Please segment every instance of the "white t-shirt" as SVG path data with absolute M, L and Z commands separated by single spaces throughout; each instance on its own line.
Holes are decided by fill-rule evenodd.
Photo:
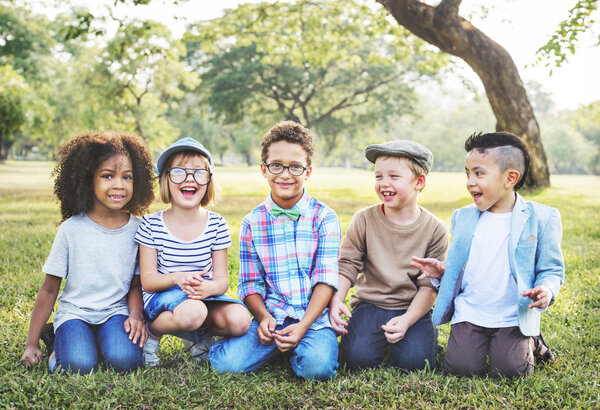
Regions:
M 140 223 L 140 218 L 131 216 L 127 224 L 118 229 L 107 229 L 96 223 L 83 213 L 69 218 L 61 224 L 55 238 L 49 255 L 42 269 L 44 273 L 66 279 L 62 292 L 58 299 L 59 307 L 54 317 L 54 330 L 67 320 L 78 319 L 90 324 L 100 324 L 117 314 L 129 315 L 127 298 L 132 278 L 136 274 L 138 247 L 133 238 Z
M 143 216 L 141 224 L 135 236 L 135 241 L 140 244 L 157 250 L 158 256 L 157 264 L 158 274 L 177 272 L 207 271 L 207 278 L 212 278 L 212 252 L 218 250 L 227 248 L 231 246 L 231 240 L 228 226 L 224 218 L 217 213 L 209 211 L 205 229 L 194 239 L 190 241 L 183 241 L 171 234 L 166 225 L 163 218 L 163 210 L 157 213 Z M 144 307 L 155 294 L 143 291 Z
M 484 327 L 495 328 L 518 326 L 517 308 L 518 304 L 518 290 L 516 280 L 510 269 L 508 247 L 512 212 L 506 213 L 493 213 L 485 211 L 480 215 L 472 241 L 468 260 L 466 264 L 460 291 L 454 302 L 454 312 L 451 323 L 467 322 Z

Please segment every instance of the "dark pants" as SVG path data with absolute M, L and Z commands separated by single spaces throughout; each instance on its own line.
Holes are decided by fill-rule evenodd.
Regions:
M 345 364 L 348 369 L 371 368 L 381 365 L 384 359 L 386 346 L 390 349 L 392 366 L 411 371 L 425 368 L 428 362 L 431 368 L 436 367 L 437 343 L 437 330 L 432 324 L 430 311 L 408 329 L 403 339 L 393 344 L 388 342 L 381 327 L 394 317 L 404 314 L 407 310 L 386 310 L 365 302 L 361 302 L 355 306 L 348 324 L 348 333 L 341 338 L 340 347 L 340 364 Z
M 444 362 L 444 370 L 448 373 L 461 376 L 483 376 L 486 372 L 486 359 L 489 355 L 489 370 L 492 377 L 502 376 L 507 377 L 515 377 L 528 376 L 533 372 L 534 364 L 533 352 L 530 346 L 530 337 L 522 335 L 518 327 L 498 328 L 487 328 L 475 325 L 468 322 L 461 322 L 452 325 Z

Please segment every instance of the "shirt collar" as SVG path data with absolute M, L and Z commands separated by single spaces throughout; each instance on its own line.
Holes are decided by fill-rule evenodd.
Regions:
M 303 189 L 303 194 L 299 200 L 293 205 L 291 209 L 297 210 L 300 214 L 304 216 L 308 209 L 310 202 L 310 196 L 306 190 L 307 189 Z M 276 205 L 273 200 L 270 192 L 265 201 L 265 206 L 268 212 L 271 213 L 272 208 Z

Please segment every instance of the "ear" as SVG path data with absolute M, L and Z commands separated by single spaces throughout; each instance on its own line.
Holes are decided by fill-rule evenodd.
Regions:
M 513 188 L 517 183 L 519 181 L 520 175 L 519 171 L 518 171 L 514 169 L 508 169 L 506 172 L 506 179 L 505 186 L 508 188 Z
M 420 176 L 416 178 L 416 184 L 414 188 L 417 191 L 419 191 L 423 189 L 426 183 L 426 176 L 425 174 L 418 175 Z
M 267 168 L 263 162 L 260 163 L 261 172 L 264 178 L 267 178 L 267 172 L 268 172 Z
M 305 178 L 304 178 L 305 180 L 309 178 L 312 172 L 312 166 L 308 166 L 305 172 Z

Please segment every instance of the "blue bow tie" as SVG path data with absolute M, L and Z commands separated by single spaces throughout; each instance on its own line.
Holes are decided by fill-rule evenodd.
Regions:
M 299 212 L 296 210 L 287 209 L 283 209 L 275 205 L 274 205 L 271 211 L 272 215 L 276 217 L 283 214 L 287 216 L 291 219 L 295 221 L 299 220 Z

